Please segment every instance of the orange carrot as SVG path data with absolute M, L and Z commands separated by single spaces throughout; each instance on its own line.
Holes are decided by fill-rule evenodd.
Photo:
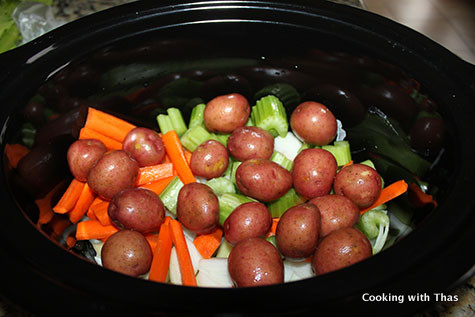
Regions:
M 52 231 L 53 235 L 55 235 L 58 237 L 62 235 L 65 229 L 71 225 L 71 223 L 68 219 L 61 215 L 55 214 L 52 219 L 48 224 Z
M 169 224 L 171 231 L 171 235 L 173 243 L 176 249 L 182 280 L 182 284 L 186 286 L 197 286 L 197 284 L 194 270 L 189 251 L 180 222 L 176 220 L 172 219 Z
M 138 186 L 153 182 L 158 181 L 164 178 L 173 176 L 173 163 L 165 163 L 151 166 L 147 166 L 139 168 L 139 173 L 136 184 Z
M 16 168 L 19 162 L 25 155 L 29 153 L 30 150 L 25 146 L 21 144 L 6 144 L 5 147 L 5 153 L 7 157 L 8 161 L 13 168 Z
M 157 181 L 142 185 L 142 186 L 139 187 L 145 188 L 151 190 L 157 194 L 157 195 L 161 194 L 161 193 L 172 180 L 173 180 L 174 176 L 170 176 Z
M 342 168 L 353 164 L 353 160 L 350 160 L 350 161 L 342 166 Z
M 96 139 L 102 141 L 108 150 L 117 150 L 122 149 L 122 143 L 106 136 L 96 131 L 86 127 L 84 127 L 80 130 L 79 139 Z
M 361 215 L 368 211 L 381 205 L 401 195 L 407 191 L 408 187 L 407 183 L 403 180 L 399 180 L 384 188 L 382 190 L 378 199 L 370 206 L 364 209 L 360 210 Z
M 73 209 L 81 194 L 86 184 L 75 179 L 73 179 L 61 198 L 57 204 L 53 208 L 54 213 L 64 214 Z
M 68 247 L 70 249 L 74 247 L 77 241 L 74 237 L 70 236 L 69 236 L 67 237 L 66 238 L 66 244 Z
M 124 139 L 128 132 L 136 127 L 132 124 L 126 121 L 114 116 L 101 111 L 94 108 L 88 107 L 88 113 L 85 124 L 84 126 L 102 134 L 119 142 L 123 142 Z
M 208 234 L 202 234 L 195 237 L 193 243 L 199 252 L 205 259 L 209 259 L 215 252 L 221 243 L 223 232 L 220 228 L 216 228 L 214 231 Z
M 187 184 L 189 183 L 196 182 L 195 178 L 189 166 L 185 156 L 184 150 L 180 142 L 178 135 L 175 130 L 171 130 L 167 132 L 162 136 L 166 151 L 176 170 L 183 184 Z
M 432 204 L 434 207 L 438 207 L 437 201 L 434 200 L 432 195 L 427 194 L 423 192 L 419 185 L 416 183 L 413 183 L 409 184 L 409 189 L 408 193 L 409 195 L 409 199 L 416 207 L 420 207 L 424 206 L 428 204 Z
M 97 196 L 91 204 L 86 214 L 91 220 L 97 220 L 97 218 L 94 213 L 92 209 L 93 206 L 100 203 L 106 201 L 99 196 Z
M 108 201 L 104 201 L 102 202 L 101 202 L 91 206 L 90 208 L 94 214 L 96 218 L 101 224 L 105 226 L 107 225 L 111 225 L 112 223 L 108 213 L 108 209 L 109 203 Z
M 54 187 L 51 191 L 42 198 L 35 200 L 35 204 L 36 204 L 39 210 L 39 215 L 37 223 L 38 226 L 45 224 L 51 221 L 53 217 L 54 213 L 52 209 L 52 200 L 54 197 L 64 185 L 64 182 L 60 182 L 59 184 Z
M 169 225 L 171 217 L 166 217 L 165 222 L 161 225 L 160 230 L 158 236 L 158 240 L 155 248 L 152 262 L 149 274 L 149 280 L 165 283 L 168 274 L 170 258 L 172 246 L 172 242 Z
M 192 152 L 188 151 L 189 150 L 184 150 L 185 157 L 188 164 L 189 165 L 191 164 L 191 160 Z
M 274 235 L 275 235 L 278 222 L 279 222 L 280 218 L 272 218 L 273 222 L 271 226 L 271 228 L 268 234 L 267 233 L 267 237 Z
M 87 183 L 86 182 L 84 186 L 79 198 L 76 203 L 74 207 L 69 213 L 69 218 L 72 223 L 76 223 L 85 215 L 94 199 L 95 199 L 96 195 L 93 190 L 89 187 Z
M 82 221 L 77 224 L 76 233 L 76 239 L 79 240 L 102 239 L 106 239 L 111 235 L 119 231 L 119 229 L 113 225 L 103 226 L 99 221 L 93 220 L 85 220 L 87 221 Z

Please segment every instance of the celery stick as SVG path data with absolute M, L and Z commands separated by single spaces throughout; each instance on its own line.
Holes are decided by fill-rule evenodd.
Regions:
M 173 125 L 169 116 L 164 114 L 159 114 L 157 117 L 157 122 L 158 124 L 162 135 L 171 130 L 173 130 Z
M 204 124 L 204 110 L 206 106 L 206 105 L 202 103 L 197 105 L 196 105 L 192 110 L 190 117 L 189 126 L 189 128 L 195 127 L 195 126 Z
M 233 245 L 229 243 L 226 239 L 223 239 L 217 252 L 216 257 L 219 258 L 228 258 L 229 255 L 233 247 Z
M 207 184 L 214 192 L 217 196 L 220 196 L 226 193 L 235 193 L 236 191 L 234 185 L 230 179 L 225 177 L 217 177 L 219 178 L 214 178 L 206 182 L 206 186 Z
M 359 221 L 355 226 L 369 238 L 367 239 L 373 239 L 377 237 L 379 232 L 379 224 L 385 225 L 389 223 L 389 219 L 388 215 L 384 212 L 380 210 L 376 210 L 372 209 L 373 210 L 368 211 L 362 215 Z
M 275 150 L 270 159 L 270 160 L 278 164 L 283 167 L 289 171 L 291 171 L 293 163 L 293 162 L 286 157 L 281 153 Z
M 167 111 L 168 115 L 170 119 L 174 130 L 177 132 L 178 136 L 181 136 L 187 129 L 187 128 L 180 110 L 177 108 L 168 108 Z
M 280 99 L 285 106 L 290 108 L 296 106 L 300 103 L 301 98 L 299 93 L 294 87 L 289 84 L 285 83 L 277 83 L 265 87 L 258 91 L 254 96 L 256 100 L 268 95 L 273 95 Z
M 270 95 L 262 98 L 257 101 L 255 106 L 252 106 L 251 117 L 256 126 L 268 131 L 275 137 L 278 136 L 285 137 L 288 131 L 288 126 L 287 115 L 284 107 L 281 101 L 277 97 Z
M 323 149 L 328 151 L 333 154 L 337 162 L 337 166 L 342 166 L 350 162 L 351 160 L 351 155 L 349 142 L 345 141 L 336 141 L 335 140 L 334 145 L 327 145 L 320 147 Z
M 164 205 L 172 214 L 176 216 L 176 207 L 178 195 L 179 192 L 184 185 L 178 177 L 177 175 L 167 186 L 159 196 L 162 201 Z
M 211 138 L 219 142 L 225 146 L 227 146 L 227 141 L 230 136 L 230 134 L 212 133 L 211 136 Z
M 238 161 L 234 161 L 236 162 L 233 162 L 232 166 L 231 177 L 232 182 L 236 185 L 236 177 L 235 177 L 237 169 L 242 162 Z
M 370 160 L 368 160 L 370 159 L 366 160 L 359 163 L 370 167 L 376 170 L 375 164 Z M 381 176 L 380 175 L 381 179 L 381 187 L 384 188 L 385 183 L 383 177 Z
M 232 181 L 232 176 L 234 160 L 230 155 L 229 157 L 228 166 L 227 168 L 221 177 L 223 177 L 227 178 Z
M 272 215 L 273 218 L 278 218 L 282 216 L 288 209 L 296 205 L 303 203 L 305 200 L 299 195 L 297 193 L 293 187 L 288 192 L 278 199 L 274 201 L 269 203 L 267 206 Z
M 226 193 L 218 197 L 219 203 L 219 221 L 221 226 L 223 226 L 225 221 L 235 208 L 244 203 L 249 202 L 256 201 L 249 197 L 240 194 L 232 193 Z
M 189 129 L 181 136 L 180 140 L 183 146 L 187 149 L 192 152 L 201 144 L 206 141 L 213 138 L 213 135 L 206 130 L 202 125 L 197 125 Z

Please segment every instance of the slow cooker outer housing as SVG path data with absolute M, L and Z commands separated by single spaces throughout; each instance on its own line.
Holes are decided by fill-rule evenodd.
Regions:
M 196 37 L 211 37 L 210 30 L 222 35 L 227 31 L 240 40 L 256 43 L 263 36 L 272 36 L 270 30 L 281 30 L 281 40 L 292 33 L 292 41 L 308 41 L 308 35 L 317 32 L 333 39 L 344 47 L 356 47 L 409 71 L 444 108 L 440 110 L 452 128 L 454 157 L 459 158 L 451 173 L 452 186 L 436 211 L 403 240 L 377 256 L 338 272 L 298 282 L 260 288 L 230 289 L 193 288 L 159 284 L 125 276 L 101 268 L 56 245 L 23 214 L 14 199 L 5 175 L 1 178 L 3 211 L 3 219 L 0 223 L 0 250 L 2 254 L 0 280 L 1 290 L 7 298 L 34 312 L 78 314 L 134 313 L 138 315 L 185 314 L 266 314 L 351 313 L 359 310 L 371 314 L 381 313 L 398 316 L 422 309 L 428 303 L 362 302 L 361 294 L 405 294 L 447 292 L 473 266 L 475 226 L 473 190 L 475 183 L 473 136 L 475 73 L 473 67 L 437 44 L 412 30 L 365 11 L 327 2 L 299 1 L 293 3 L 252 1 L 207 1 L 178 3 L 163 0 L 158 7 L 155 1 L 140 1 L 92 15 L 64 26 L 24 46 L 0 56 L 0 96 L 2 128 L 2 150 L 6 131 L 17 128 L 8 123 L 12 113 L 19 112 L 40 85 L 64 65 L 119 40 L 154 32 L 189 34 Z

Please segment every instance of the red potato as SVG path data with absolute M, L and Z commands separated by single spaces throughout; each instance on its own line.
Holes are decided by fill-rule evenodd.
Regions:
M 351 227 L 359 221 L 360 215 L 360 210 L 351 200 L 344 196 L 332 194 L 313 198 L 310 202 L 317 206 L 320 211 L 321 217 L 321 228 L 320 237 L 322 238 L 326 236 L 330 233 L 340 228 Z
M 139 232 L 131 230 L 120 230 L 109 237 L 104 244 L 101 251 L 101 258 L 103 267 L 125 274 L 132 276 L 138 276 L 147 273 L 149 270 L 152 262 L 153 254 L 150 245 L 144 236 Z
M 292 176 L 290 172 L 276 163 L 269 160 L 257 159 L 251 159 L 240 164 L 236 171 L 236 185 L 243 194 L 254 198 L 263 202 L 269 202 L 277 199 L 284 195 L 292 186 Z
M 244 161 L 250 159 L 270 159 L 274 150 L 274 139 L 271 133 L 258 127 L 250 126 L 246 126 L 235 129 L 231 134 L 227 143 L 228 150 L 233 157 L 240 161 Z
M 90 169 L 104 154 L 107 150 L 105 145 L 100 140 L 92 139 L 80 139 L 71 144 L 67 152 L 67 159 L 70 170 L 74 177 L 78 180 L 83 182 L 87 180 L 87 175 Z
M 225 95 L 216 97 L 208 102 L 204 111 L 204 123 L 207 129 L 212 132 L 230 133 L 236 128 L 244 126 L 248 122 L 250 111 L 250 107 L 249 103 L 245 97 L 237 93 Z
M 138 176 L 139 166 L 137 162 L 133 159 L 124 150 L 116 150 L 105 153 L 93 166 L 89 171 L 87 178 L 87 181 L 92 190 L 104 199 L 109 200 L 116 194 L 125 189 L 134 187 Z
M 298 154 L 294 161 L 292 172 L 293 185 L 298 194 L 310 199 L 316 197 L 325 195 L 330 192 L 338 167 L 334 156 L 329 152 L 325 150 L 317 148 L 313 148 L 309 149 L 305 149 Z
M 228 166 L 229 162 L 229 156 L 226 147 L 219 142 L 215 140 L 208 140 L 198 146 L 192 154 L 191 159 L 190 166 L 193 173 L 195 175 L 203 177 L 207 179 L 215 178 L 221 176 L 226 170 Z
M 277 225 L 275 237 L 277 246 L 281 253 L 286 257 L 297 259 L 307 258 L 314 253 L 318 243 L 320 234 L 321 220 L 320 212 L 317 206 L 311 203 L 305 203 L 293 207 L 287 210 L 281 217 Z
M 367 237 L 362 233 L 356 229 L 349 227 L 346 228 L 338 229 L 321 240 L 313 257 L 312 262 L 313 268 L 316 274 L 319 275 L 338 270 L 344 268 L 368 258 L 372 255 L 372 247 Z
M 138 127 L 131 130 L 124 139 L 123 144 L 123 150 L 129 154 L 137 161 L 140 167 L 156 165 L 160 163 L 165 158 L 165 149 L 164 144 L 159 134 L 154 130 L 142 127 Z
M 329 144 L 336 136 L 337 128 L 337 124 L 335 116 L 333 114 L 327 107 L 320 103 L 311 101 L 306 101 L 297 106 L 291 115 L 290 121 L 290 125 L 294 133 L 305 142 L 314 145 L 320 146 Z
M 228 270 L 232 280 L 237 287 L 263 286 L 264 285 L 279 284 L 284 282 L 284 268 L 282 259 L 278 250 L 269 242 L 261 238 L 251 238 L 242 241 L 235 245 L 231 251 L 228 258 Z
M 108 212 L 109 216 L 116 226 L 122 229 L 130 229 L 138 231 L 142 233 L 154 232 L 158 232 L 165 216 L 165 208 L 159 196 L 152 191 L 144 188 L 129 188 L 120 192 L 112 198 L 108 207 Z
M 373 168 L 363 164 L 352 164 L 341 169 L 336 175 L 333 187 L 336 194 L 343 195 L 347 197 L 357 205 L 361 209 L 368 207 L 374 203 L 381 193 L 381 178 L 378 172 Z
M 183 186 L 178 195 L 177 204 L 177 218 L 185 227 L 197 234 L 204 234 L 212 232 L 218 224 L 219 220 L 219 203 L 217 197 L 209 186 L 199 183 L 190 183 Z
M 234 244 L 246 239 L 255 237 L 259 237 L 263 238 L 270 230 L 272 223 L 272 217 L 268 209 L 264 204 L 257 202 L 251 202 L 242 204 L 235 209 L 226 220 L 224 223 L 223 228 L 225 238 L 229 243 Z

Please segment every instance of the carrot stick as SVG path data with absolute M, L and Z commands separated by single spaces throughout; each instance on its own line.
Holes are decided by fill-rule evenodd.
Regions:
M 119 231 L 119 229 L 113 225 L 103 226 L 99 221 L 93 220 L 88 220 L 86 221 L 82 221 L 77 224 L 76 233 L 76 239 L 79 240 L 102 239 L 106 239 L 111 235 Z
M 268 234 L 267 233 L 267 237 L 274 235 L 275 235 L 278 222 L 279 222 L 280 218 L 272 218 L 273 222 L 271 226 L 271 228 Z
M 54 197 L 64 185 L 64 182 L 60 182 L 59 184 L 54 187 L 51 191 L 42 198 L 35 200 L 35 204 L 36 204 L 39 210 L 39 215 L 37 223 L 38 226 L 48 223 L 52 220 L 54 213 L 52 209 L 52 200 Z
M 143 234 L 149 244 L 152 250 L 152 252 L 156 248 L 158 240 L 158 233 L 154 232 L 150 233 Z
M 92 207 L 90 207 L 87 212 L 86 215 L 90 220 L 97 220 L 97 218 L 94 213 L 92 209 L 90 208 Z
M 381 205 L 401 195 L 407 191 L 408 187 L 407 183 L 403 180 L 399 180 L 384 188 L 382 190 L 378 199 L 370 206 L 364 209 L 360 210 L 361 215 L 368 211 Z
M 92 203 L 91 204 L 89 208 L 87 213 L 85 214 L 92 220 L 97 220 L 97 218 L 92 209 L 93 206 L 100 203 L 106 201 L 99 196 L 96 196 L 96 197 Z
M 189 150 L 184 150 L 185 157 L 188 164 L 189 165 L 191 164 L 191 160 L 192 152 L 188 151 Z
M 86 127 L 84 127 L 80 130 L 79 139 L 96 139 L 102 141 L 108 150 L 117 150 L 122 149 L 122 143 L 106 136 L 96 131 Z
M 60 237 L 63 233 L 65 229 L 71 225 L 71 222 L 66 218 L 61 215 L 56 214 L 52 217 L 54 218 L 49 222 L 48 226 L 51 228 L 52 232 L 56 237 Z
M 25 146 L 21 144 L 6 144 L 5 147 L 5 153 L 7 157 L 8 161 L 13 168 L 16 168 L 19 162 L 25 155 L 29 153 L 30 150 Z
M 108 209 L 109 203 L 108 201 L 104 201 L 102 202 L 101 202 L 91 206 L 90 208 L 94 214 L 96 218 L 101 224 L 105 226 L 107 225 L 111 225 L 112 223 L 108 213 Z
M 74 247 L 77 241 L 74 237 L 70 236 L 69 236 L 67 237 L 66 238 L 66 244 L 68 247 L 70 249 Z
M 76 223 L 85 215 L 94 199 L 95 199 L 96 195 L 93 190 L 89 187 L 87 183 L 86 182 L 84 186 L 80 196 L 76 203 L 74 207 L 69 213 L 69 218 L 72 223 Z
M 73 179 L 61 198 L 57 204 L 53 208 L 53 212 L 60 214 L 64 214 L 73 209 L 81 194 L 86 184 L 75 179 Z
M 102 134 L 119 142 L 123 142 L 124 139 L 128 132 L 136 127 L 132 124 L 126 121 L 114 116 L 93 108 L 89 107 L 87 116 L 85 126 L 86 127 Z
M 173 163 L 165 163 L 156 165 L 142 167 L 139 169 L 139 173 L 136 184 L 138 186 L 146 184 L 152 182 L 158 181 L 164 178 L 173 176 Z
M 149 274 L 149 280 L 165 283 L 168 274 L 170 258 L 172 246 L 172 242 L 169 223 L 171 218 L 170 217 L 166 217 L 165 222 L 161 226 L 159 231 L 157 244 L 154 249 L 154 254 Z
M 216 228 L 214 231 L 208 234 L 202 234 L 195 237 L 193 243 L 199 252 L 205 259 L 209 259 L 215 252 L 221 243 L 223 232 L 220 228 Z
M 162 193 L 162 192 L 171 181 L 173 180 L 174 176 L 170 176 L 157 181 L 142 185 L 139 187 L 145 188 L 151 190 L 158 195 Z
M 432 204 L 435 207 L 437 207 L 437 201 L 434 200 L 432 195 L 427 194 L 423 192 L 419 185 L 416 183 L 413 183 L 409 184 L 409 189 L 408 193 L 409 195 L 409 199 L 416 207 L 420 207 L 424 206 L 428 204 Z
M 353 164 L 353 160 L 350 160 L 350 161 L 342 166 L 342 168 Z
M 170 225 L 172 241 L 175 246 L 179 263 L 182 280 L 182 284 L 186 286 L 197 286 L 197 284 L 193 266 L 188 248 L 180 222 L 176 220 L 172 219 L 169 224 Z
M 185 184 L 196 182 L 195 178 L 187 162 L 184 152 L 184 150 L 180 142 L 178 135 L 175 130 L 170 130 L 163 135 L 162 139 L 164 143 L 166 151 L 176 170 L 182 182 Z

